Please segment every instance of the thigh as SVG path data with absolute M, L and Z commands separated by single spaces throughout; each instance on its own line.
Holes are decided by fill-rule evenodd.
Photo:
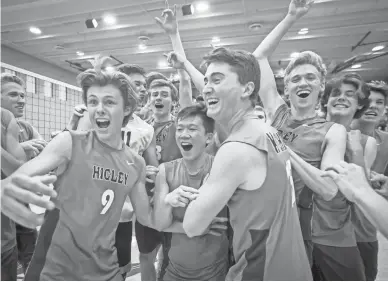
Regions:
M 363 263 L 359 252 L 357 247 L 340 247 L 326 246 L 318 244 L 314 244 L 313 253 L 313 258 L 319 269 L 322 275 L 324 280 L 333 281 L 350 281 L 348 280 L 357 281 L 365 281 L 365 275 Z
M 368 281 L 372 281 L 376 280 L 377 275 L 378 271 L 378 241 L 374 241 L 376 242 L 359 242 L 357 243 L 358 249 L 359 251 L 364 264 L 366 280 Z
M 130 267 L 131 257 L 132 232 L 132 221 L 128 222 L 123 222 L 119 223 L 116 233 L 115 246 L 117 250 L 118 260 L 120 268 L 126 268 L 122 271 L 124 272 L 129 272 L 124 270 L 126 270 Z
M 17 279 L 17 271 L 18 253 L 17 246 L 16 246 L 11 249 L 1 254 L 1 281 L 16 281 Z
M 143 254 L 147 254 L 153 252 L 161 243 L 162 237 L 162 233 L 156 230 L 143 225 L 136 221 L 135 224 L 135 233 L 138 246 L 139 250 L 139 252 Z

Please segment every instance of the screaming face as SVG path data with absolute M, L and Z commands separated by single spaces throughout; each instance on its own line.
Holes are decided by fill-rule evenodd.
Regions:
M 92 126 L 95 130 L 100 140 L 108 143 L 112 140 L 121 137 L 120 133 L 124 117 L 130 114 L 130 109 L 124 109 L 124 103 L 123 98 L 119 89 L 113 85 L 99 86 L 96 85 L 89 88 L 87 94 L 87 108 Z
M 309 64 L 305 64 L 296 66 L 290 73 L 286 81 L 286 85 L 285 89 L 290 98 L 291 103 L 295 109 L 314 109 L 318 102 L 319 94 L 323 91 L 324 87 L 324 83 L 321 79 L 321 75 L 316 67 Z
M 205 150 L 206 145 L 208 141 L 210 141 L 212 134 L 206 132 L 202 119 L 198 116 L 190 116 L 185 118 L 178 120 L 177 124 L 176 133 L 176 141 L 179 148 L 184 159 L 195 159 L 199 157 Z

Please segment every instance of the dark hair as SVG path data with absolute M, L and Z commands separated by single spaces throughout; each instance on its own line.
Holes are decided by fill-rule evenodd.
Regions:
M 230 65 L 233 71 L 237 74 L 239 82 L 243 84 L 250 82 L 254 82 L 254 89 L 250 96 L 253 108 L 255 106 L 257 99 L 258 94 L 260 87 L 260 67 L 255 57 L 250 53 L 246 51 L 240 50 L 232 50 L 224 47 L 220 47 L 213 50 L 208 54 L 204 58 L 204 62 L 201 64 L 207 68 L 211 63 L 216 62 L 223 62 Z
M 204 103 L 198 103 L 194 105 L 184 108 L 180 110 L 176 117 L 176 123 L 177 123 L 181 120 L 185 119 L 189 117 L 195 117 L 197 116 L 201 118 L 203 125 L 205 129 L 205 133 L 213 133 L 214 131 L 215 123 L 213 119 L 207 116 L 207 109 Z
M 322 97 L 320 101 L 321 105 L 321 111 L 325 114 L 327 114 L 327 104 L 331 94 L 333 90 L 340 88 L 342 84 L 347 84 L 352 85 L 356 88 L 356 92 L 358 99 L 358 104 L 363 107 L 357 110 L 354 117 L 356 119 L 360 118 L 363 114 L 368 108 L 370 103 L 369 100 L 370 90 L 367 84 L 363 80 L 361 76 L 355 73 L 350 73 L 348 74 L 342 75 L 338 77 L 333 78 L 326 83 L 324 92 Z
M 125 74 L 121 72 L 116 70 L 110 71 L 106 71 L 105 68 L 106 64 L 108 63 L 109 57 L 101 57 L 96 60 L 96 63 L 93 69 L 89 69 L 81 73 L 77 76 L 77 80 L 83 91 L 82 97 L 84 102 L 87 106 L 87 92 L 89 88 L 96 85 L 99 86 L 113 85 L 117 87 L 120 91 L 122 95 L 124 102 L 124 107 L 130 107 L 131 111 L 129 115 L 125 116 L 123 122 L 123 127 L 127 124 L 132 114 L 135 110 L 137 106 L 137 97 L 135 89 L 131 82 L 129 77 Z
M 122 64 L 118 66 L 117 65 L 117 70 L 124 73 L 129 76 L 129 75 L 134 74 L 139 74 L 145 76 L 146 72 L 143 68 L 138 65 L 134 64 Z
M 164 75 L 162 73 L 156 72 L 151 72 L 146 75 L 146 81 L 147 89 L 149 88 L 153 80 L 159 79 L 168 80 L 168 78 Z
M 149 89 L 151 89 L 155 87 L 161 87 L 166 86 L 170 88 L 171 90 L 171 95 L 172 101 L 177 101 L 178 99 L 178 92 L 176 88 L 171 81 L 162 79 L 156 79 L 152 81 L 150 87 L 149 85 Z
M 371 82 L 366 84 L 369 86 L 371 92 L 372 91 L 377 92 L 383 95 L 385 99 L 385 105 L 387 105 L 388 103 L 388 85 L 382 82 L 374 81 Z

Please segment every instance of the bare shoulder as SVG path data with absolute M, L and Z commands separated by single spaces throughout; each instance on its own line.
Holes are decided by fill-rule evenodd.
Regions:
M 330 127 L 325 137 L 326 140 L 339 140 L 345 138 L 346 140 L 347 133 L 346 129 L 343 125 L 335 123 Z

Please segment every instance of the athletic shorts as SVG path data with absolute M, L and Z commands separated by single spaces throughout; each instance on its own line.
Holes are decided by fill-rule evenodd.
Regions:
M 16 234 L 18 253 L 18 261 L 22 264 L 24 273 L 27 269 L 29 265 L 33 255 L 35 248 L 36 242 L 38 235 L 37 231 L 38 230 L 34 229 L 27 228 L 18 224 L 16 224 Z
M 377 276 L 378 270 L 378 241 L 374 241 L 376 242 L 357 242 L 358 249 L 359 251 L 364 264 L 366 280 L 369 281 L 375 281 Z
M 140 253 L 145 254 L 151 253 L 151 252 L 155 250 L 155 248 L 161 244 L 162 240 L 162 232 L 160 232 L 154 229 L 148 227 L 141 224 L 136 220 L 135 225 L 135 233 L 138 246 L 139 250 Z
M 123 274 L 130 272 L 131 268 L 131 255 L 132 233 L 132 221 L 128 221 L 130 222 L 120 222 L 117 228 L 115 238 L 115 246 L 117 250 L 117 251 L 118 260 L 121 271 L 122 275 Z
M 316 265 L 319 271 L 322 276 L 323 280 L 328 281 L 365 281 L 365 277 L 364 266 L 360 253 L 357 246 L 351 247 L 341 247 L 327 246 L 318 244 L 314 244 L 313 249 L 313 258 Z
M 1 253 L 1 281 L 16 281 L 17 279 L 17 273 L 18 253 L 17 246 L 14 246 L 13 248 L 3 253 Z

